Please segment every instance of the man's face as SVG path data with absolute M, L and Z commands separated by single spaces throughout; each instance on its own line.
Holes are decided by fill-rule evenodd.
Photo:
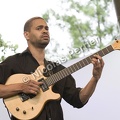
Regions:
M 32 25 L 29 32 L 27 32 L 27 37 L 26 38 L 28 42 L 28 44 L 29 44 L 35 47 L 40 48 L 45 48 L 48 44 L 50 40 L 49 31 L 49 29 L 46 23 L 43 19 L 37 19 L 33 21 L 32 20 Z

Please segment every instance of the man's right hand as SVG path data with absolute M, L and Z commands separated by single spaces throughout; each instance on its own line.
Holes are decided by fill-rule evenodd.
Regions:
M 33 94 L 37 95 L 40 91 L 40 86 L 42 83 L 43 82 L 39 82 L 32 80 L 30 80 L 26 83 L 22 83 L 22 92 L 25 93 L 29 94 L 27 93 L 32 94 Z

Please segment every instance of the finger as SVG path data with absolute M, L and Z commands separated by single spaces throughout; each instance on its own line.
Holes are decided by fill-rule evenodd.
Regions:
M 44 83 L 40 82 L 37 82 L 33 80 L 32 79 L 30 83 L 29 81 L 29 85 L 34 87 L 38 87 L 38 89 L 40 85 Z
M 93 54 L 93 58 L 100 60 L 102 60 L 102 57 L 99 55 L 95 54 L 94 56 Z
M 104 66 L 104 62 L 102 58 L 99 59 L 99 60 L 102 67 Z
M 30 92 L 32 94 L 38 95 L 37 94 L 39 93 L 36 91 L 31 89 Z
M 40 88 L 38 89 L 39 88 L 30 87 L 29 89 L 30 93 L 37 94 L 40 92 Z
M 34 93 L 35 92 L 39 93 L 40 92 L 40 88 L 39 85 L 32 81 L 28 84 L 30 92 Z
M 93 60 L 91 60 L 91 62 L 94 66 L 95 65 L 95 61 Z
M 91 61 L 93 65 L 97 65 L 98 63 L 98 58 L 97 60 L 94 56 Z
M 97 63 L 93 61 L 92 63 L 95 69 L 96 67 L 97 69 L 98 65 Z
M 96 54 L 93 56 L 93 59 L 95 62 L 95 58 L 99 64 L 100 63 L 102 67 L 104 66 L 104 62 L 101 56 L 100 56 Z
M 31 81 L 32 83 L 39 86 L 40 85 L 44 83 L 40 81 L 41 82 L 39 82 L 32 80 Z

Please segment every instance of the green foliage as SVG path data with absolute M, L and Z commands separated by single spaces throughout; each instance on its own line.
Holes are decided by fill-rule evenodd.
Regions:
M 12 52 L 15 53 L 18 47 L 18 45 L 14 45 L 9 43 L 10 42 L 5 42 L 2 38 L 1 34 L 0 37 L 0 52 L 1 50 L 0 54 L 1 54 L 0 58 L 0 62 L 4 60 L 6 57 L 7 52 L 8 54 Z
M 56 23 L 55 25 L 59 26 L 63 31 L 67 28 L 73 42 L 72 47 L 74 48 L 78 47 L 82 48 L 85 44 L 87 42 L 94 37 L 96 37 L 97 41 L 100 41 L 95 44 L 93 45 L 90 44 L 88 48 L 87 50 L 86 48 L 86 52 L 88 52 L 88 49 L 94 49 L 96 48 L 101 49 L 105 46 L 104 43 L 106 40 L 111 41 L 115 38 L 117 31 L 118 33 L 117 27 L 112 22 L 110 18 L 110 7 L 112 4 L 112 0 L 104 0 L 100 1 L 96 0 L 89 0 L 86 3 L 82 4 L 82 1 L 68 0 L 61 0 L 61 2 L 59 4 L 60 8 L 61 6 L 61 11 L 56 11 L 52 9 L 49 10 L 42 16 L 50 23 L 52 22 L 50 21 L 52 18 L 56 19 Z M 78 55 L 75 55 L 75 57 L 78 57 Z M 107 40 L 110 39 L 112 40 Z M 58 49 L 57 47 L 56 49 Z M 57 53 L 57 50 L 56 51 Z

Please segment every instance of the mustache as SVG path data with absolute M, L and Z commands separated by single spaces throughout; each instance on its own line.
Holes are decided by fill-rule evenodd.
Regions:
M 48 35 L 49 37 L 49 34 L 47 33 L 42 33 L 42 35 Z
M 44 33 L 43 32 L 42 37 L 50 37 L 48 33 Z

